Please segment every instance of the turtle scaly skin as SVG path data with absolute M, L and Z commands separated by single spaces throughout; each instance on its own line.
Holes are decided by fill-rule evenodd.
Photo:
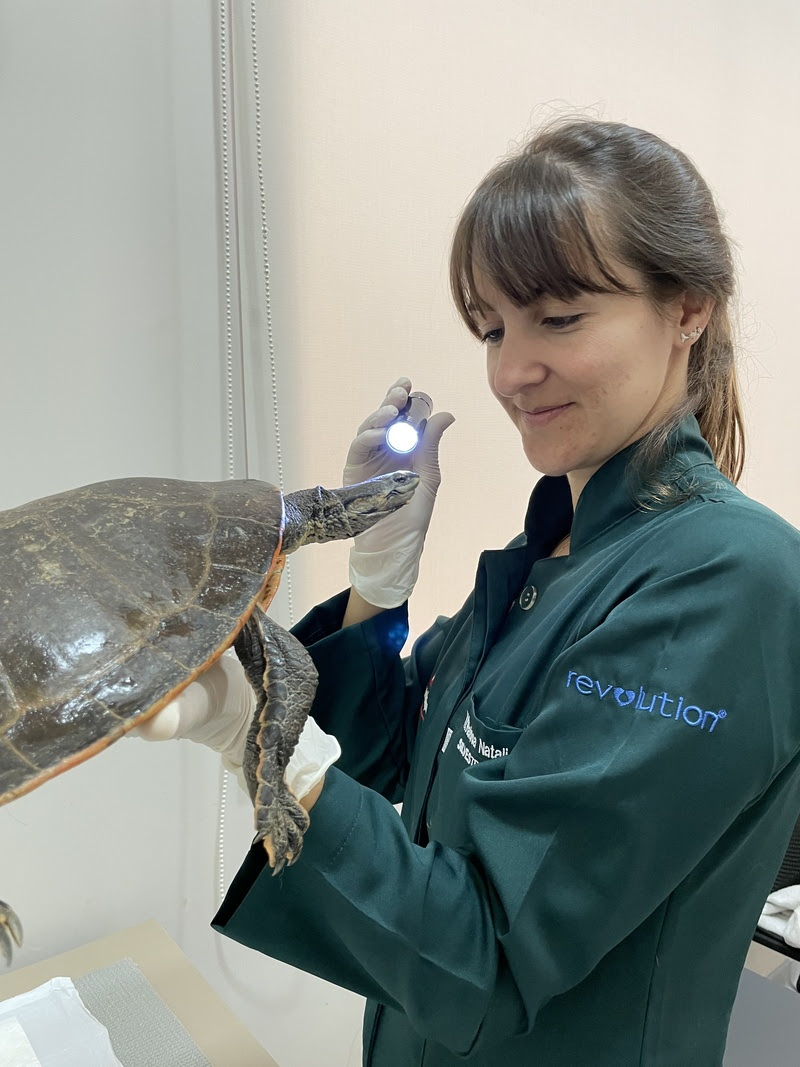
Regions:
M 419 480 L 413 472 L 397 472 L 338 490 L 315 488 L 283 496 L 276 487 L 258 481 L 191 482 L 163 479 L 122 479 L 83 487 L 0 513 L 0 804 L 9 802 L 105 748 L 163 708 L 233 644 L 256 694 L 257 708 L 248 740 L 245 773 L 254 800 L 256 828 L 276 872 L 297 858 L 308 819 L 282 779 L 314 696 L 317 675 L 305 650 L 265 614 L 277 588 L 286 553 L 307 543 L 355 536 L 409 500 Z M 0 949 L 8 960 L 23 931 L 12 909 L 0 901 Z
M 280 873 L 285 863 L 292 863 L 300 853 L 303 835 L 309 824 L 309 816 L 285 785 L 284 772 L 304 725 L 315 694 L 317 679 L 316 670 L 306 650 L 294 637 L 271 620 L 257 607 L 237 638 L 235 648 L 256 693 L 256 709 L 246 741 L 243 770 L 255 811 L 256 837 L 264 842 L 274 874 Z
M 320 486 L 284 496 L 285 522 L 282 544 L 282 552 L 287 555 L 306 543 L 319 543 L 352 537 L 369 528 L 387 513 L 387 505 L 400 506 L 417 484 L 418 476 L 409 472 L 396 472 L 405 477 L 392 486 L 387 486 L 385 497 L 364 493 L 364 486 L 371 483 L 361 483 L 330 491 Z

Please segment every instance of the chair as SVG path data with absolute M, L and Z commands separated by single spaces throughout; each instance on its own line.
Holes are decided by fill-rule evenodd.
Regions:
M 771 893 L 791 885 L 800 884 L 800 819 L 797 821 L 785 857 L 774 882 Z M 796 961 L 800 961 L 800 948 L 789 945 L 782 937 L 757 927 L 752 940 L 757 943 Z M 800 980 L 797 987 L 800 994 Z

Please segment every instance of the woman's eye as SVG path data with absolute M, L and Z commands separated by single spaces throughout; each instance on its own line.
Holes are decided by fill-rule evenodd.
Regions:
M 542 319 L 542 324 L 556 330 L 562 330 L 576 324 L 583 316 L 579 314 L 566 316 L 553 316 Z
M 491 345 L 497 344 L 502 340 L 503 332 L 504 332 L 502 328 L 495 328 L 497 329 L 490 330 L 481 335 L 481 343 Z

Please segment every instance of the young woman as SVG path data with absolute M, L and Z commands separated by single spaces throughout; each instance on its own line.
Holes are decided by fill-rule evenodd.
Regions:
M 649 133 L 619 124 L 581 121 L 549 128 L 491 171 L 470 200 L 457 226 L 452 253 L 452 291 L 466 325 L 486 346 L 489 388 L 513 421 L 537 479 L 520 535 L 506 548 L 481 554 L 473 593 L 454 618 L 439 618 L 402 662 L 406 609 L 439 481 L 437 444 L 452 415 L 433 416 L 414 462 L 423 479 L 412 503 L 354 541 L 350 589 L 315 609 L 293 629 L 320 672 L 313 711 L 324 751 L 301 790 L 312 820 L 298 862 L 273 879 L 262 845 L 253 846 L 213 924 L 245 944 L 367 996 L 363 1062 L 374 1065 L 542 1065 L 546 1067 L 708 1067 L 722 1063 L 728 1020 L 748 945 L 800 809 L 800 659 L 790 653 L 790 635 L 800 633 L 800 532 L 736 488 L 745 451 L 728 308 L 734 287 L 730 252 L 709 190 L 687 157 Z M 191 687 L 228 762 L 239 763 L 251 700 L 236 662 L 215 669 L 230 680 L 211 701 Z M 349 482 L 404 465 L 382 449 L 383 429 L 404 402 L 412 383 L 402 379 L 359 430 L 348 457 Z

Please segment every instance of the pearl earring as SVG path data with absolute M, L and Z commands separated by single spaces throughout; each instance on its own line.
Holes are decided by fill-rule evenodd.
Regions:
M 681 333 L 680 336 L 683 343 L 689 340 L 695 343 L 703 331 L 701 327 L 697 327 L 688 334 Z

